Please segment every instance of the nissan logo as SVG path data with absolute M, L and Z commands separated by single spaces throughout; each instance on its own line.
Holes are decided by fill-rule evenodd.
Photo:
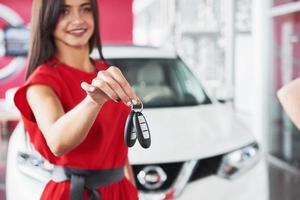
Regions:
M 165 181 L 167 180 L 167 176 L 163 169 L 161 167 L 157 166 L 147 166 L 141 170 L 138 174 L 137 176 L 139 183 L 147 189 L 151 189 L 152 190 L 157 189 L 162 186 Z

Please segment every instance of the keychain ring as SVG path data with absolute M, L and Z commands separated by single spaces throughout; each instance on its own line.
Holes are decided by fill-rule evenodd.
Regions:
M 136 109 L 138 109 L 134 107 L 138 105 L 134 105 L 132 102 L 131 106 L 131 109 L 137 112 L 137 111 Z M 142 112 L 143 110 L 143 104 L 141 100 L 140 102 L 140 106 L 141 106 L 139 111 L 138 112 Z

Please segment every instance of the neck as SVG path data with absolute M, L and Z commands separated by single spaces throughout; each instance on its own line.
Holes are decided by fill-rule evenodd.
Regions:
M 56 57 L 57 55 L 58 59 L 69 66 L 89 72 L 93 72 L 95 69 L 89 57 L 89 48 L 87 47 L 78 48 L 70 47 L 66 47 L 62 48 L 57 48 Z

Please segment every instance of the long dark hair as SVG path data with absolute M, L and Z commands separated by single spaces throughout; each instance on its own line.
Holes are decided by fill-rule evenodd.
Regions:
M 34 0 L 32 8 L 31 27 L 31 34 L 29 51 L 28 60 L 28 66 L 26 75 L 26 79 L 30 76 L 37 67 L 43 63 L 47 62 L 55 53 L 56 49 L 53 34 L 58 20 L 60 16 L 64 6 L 64 0 Z M 98 5 L 97 0 L 90 0 L 94 21 L 95 26 L 94 31 L 91 38 L 89 42 L 89 48 L 90 52 L 95 48 L 97 48 L 100 58 L 100 59 L 104 59 L 102 52 L 102 46 L 100 37 L 99 26 L 99 18 Z

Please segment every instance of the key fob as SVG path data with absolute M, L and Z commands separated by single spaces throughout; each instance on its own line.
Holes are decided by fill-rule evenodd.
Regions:
M 149 148 L 151 144 L 151 142 L 150 131 L 146 120 L 144 116 L 141 112 L 135 112 L 135 114 L 133 120 L 133 121 L 137 135 L 137 138 L 139 142 L 143 148 Z
M 124 137 L 125 143 L 128 147 L 132 147 L 135 143 L 137 138 L 137 134 L 136 129 L 134 126 L 133 121 L 135 115 L 135 111 L 133 109 L 128 116 L 126 121 L 124 133 Z

